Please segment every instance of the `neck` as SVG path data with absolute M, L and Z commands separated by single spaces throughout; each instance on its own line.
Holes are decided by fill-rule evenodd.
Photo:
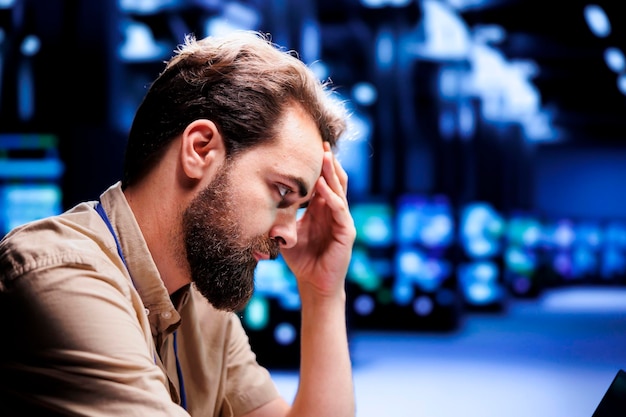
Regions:
M 169 186 L 157 176 L 146 178 L 136 185 L 125 188 L 124 193 L 143 235 L 162 280 L 170 295 L 191 282 L 188 267 L 185 259 L 181 224 L 182 207 L 186 197 L 176 192 L 177 188 Z

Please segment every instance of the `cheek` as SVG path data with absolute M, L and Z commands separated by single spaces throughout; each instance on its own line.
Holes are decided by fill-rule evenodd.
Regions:
M 275 223 L 278 212 L 276 204 L 272 199 L 265 197 L 260 194 L 256 195 L 249 194 L 248 196 L 241 199 L 238 209 L 237 217 L 241 223 L 240 226 L 244 236 L 249 237 L 264 236 L 268 235 L 273 224 Z

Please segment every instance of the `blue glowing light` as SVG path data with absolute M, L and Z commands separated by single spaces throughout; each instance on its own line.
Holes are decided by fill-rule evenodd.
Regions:
M 5 233 L 16 227 L 31 221 L 58 214 L 62 212 L 62 193 L 60 187 L 54 184 L 11 184 L 0 187 L 0 205 L 3 209 L 0 213 L 0 233 Z
M 426 316 L 432 313 L 434 309 L 434 303 L 429 297 L 424 295 L 425 296 L 420 296 L 415 299 L 413 303 L 413 309 L 417 315 L 422 316 Z
M 499 253 L 501 249 L 501 242 L 505 229 L 504 221 L 502 217 L 489 203 L 483 202 L 474 202 L 467 205 L 462 209 L 460 223 L 460 236 L 463 248 L 470 257 L 480 258 L 493 256 Z
M 124 38 L 124 42 L 120 47 L 118 52 L 120 57 L 123 60 L 131 62 L 136 61 L 148 61 L 164 56 L 170 49 L 162 43 L 155 40 L 149 26 L 143 23 L 129 21 L 123 26 Z
M 626 60 L 623 52 L 618 48 L 614 47 L 610 47 L 605 50 L 604 54 L 604 58 L 608 68 L 616 73 L 620 73 L 625 70 L 626 64 Z
M 590 4 L 584 7 L 584 17 L 591 31 L 595 36 L 604 38 L 610 34 L 611 30 L 611 25 L 608 17 L 602 7 L 598 5 L 594 4 Z
M 368 294 L 362 294 L 355 298 L 353 305 L 354 311 L 358 314 L 363 316 L 367 316 L 373 313 L 376 304 L 372 296 Z
M 500 272 L 498 267 L 493 261 L 479 261 L 475 262 L 460 264 L 458 270 L 459 284 L 467 302 L 474 305 L 485 305 L 498 302 L 503 298 L 503 289 L 498 279 Z
M 362 105 L 367 106 L 374 104 L 377 99 L 377 92 L 376 87 L 372 84 L 368 82 L 361 82 L 355 84 L 352 89 L 352 93 L 354 100 L 358 103 Z
M 357 242 L 372 247 L 383 247 L 391 245 L 394 241 L 393 218 L 393 209 L 390 204 L 383 202 L 371 202 L 367 203 L 357 203 L 353 204 L 351 210 L 357 231 Z
M 454 220 L 452 216 L 452 210 L 449 201 L 443 196 L 435 196 L 431 198 L 419 195 L 406 194 L 401 196 L 398 202 L 396 228 L 397 226 L 398 239 L 401 243 L 422 245 L 427 248 L 438 249 L 449 247 L 454 239 Z
M 39 51 L 41 47 L 41 41 L 37 36 L 33 35 L 29 35 L 24 38 L 20 46 L 21 53 L 27 56 L 32 56 L 36 55 Z
M 297 332 L 295 328 L 291 323 L 284 322 L 277 325 L 274 332 L 274 337 L 278 344 L 283 345 L 288 345 L 292 344 L 296 340 Z
M 267 299 L 261 296 L 256 295 L 251 298 L 243 313 L 243 322 L 245 323 L 246 327 L 252 330 L 261 330 L 267 327 L 269 320 L 269 304 Z

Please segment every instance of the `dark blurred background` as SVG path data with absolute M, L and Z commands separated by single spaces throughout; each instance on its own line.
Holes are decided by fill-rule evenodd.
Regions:
M 458 0 L 129 0 L 107 1 L 67 0 L 0 0 L 0 235 L 26 221 L 62 211 L 85 199 L 94 199 L 120 176 L 126 133 L 146 88 L 187 33 L 200 37 L 238 29 L 253 29 L 271 33 L 275 43 L 300 52 L 300 57 L 323 79 L 332 79 L 340 100 L 347 100 L 353 115 L 348 133 L 337 152 L 350 176 L 350 201 L 359 234 L 348 278 L 349 323 L 351 331 L 460 332 L 475 313 L 505 317 L 514 303 L 540 301 L 545 293 L 556 289 L 593 288 L 618 294 L 626 283 L 626 77 L 624 51 L 626 40 L 622 1 Z M 263 362 L 278 369 L 297 366 L 299 302 L 293 277 L 280 259 L 259 264 L 256 295 L 241 315 Z M 584 293 L 573 303 L 586 304 Z

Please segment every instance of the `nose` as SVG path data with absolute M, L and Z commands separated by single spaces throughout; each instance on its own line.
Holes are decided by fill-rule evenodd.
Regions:
M 290 248 L 296 245 L 297 241 L 297 222 L 296 214 L 286 210 L 278 214 L 275 222 L 270 231 L 270 237 L 279 243 L 281 248 Z

